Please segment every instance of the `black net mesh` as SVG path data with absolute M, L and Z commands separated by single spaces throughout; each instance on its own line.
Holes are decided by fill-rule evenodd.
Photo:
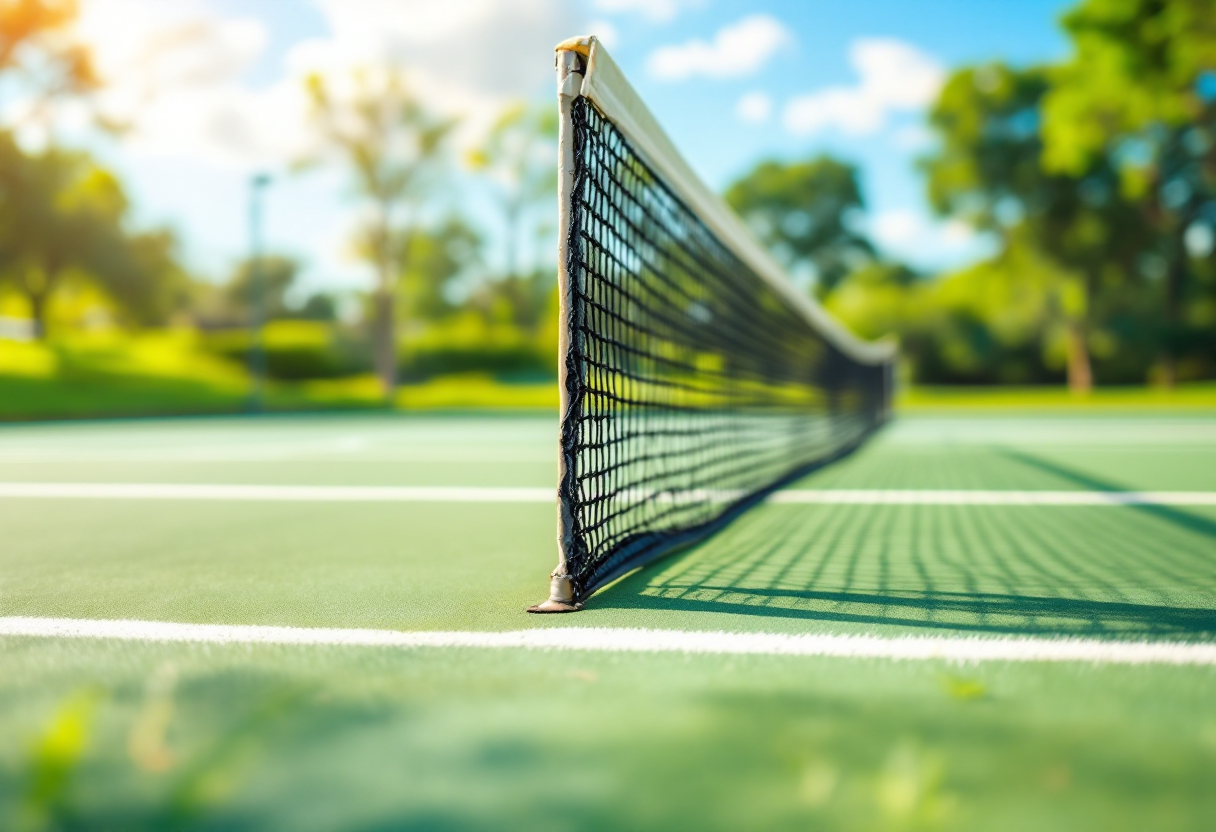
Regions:
M 776 488 L 853 449 L 885 418 L 888 366 L 860 363 L 841 352 L 764 280 L 735 256 L 662 181 L 595 106 L 581 96 L 574 103 L 575 176 L 568 234 L 569 349 L 564 357 L 568 403 L 561 429 L 564 474 L 560 485 L 568 572 L 579 600 L 633 567 L 711 533 Z

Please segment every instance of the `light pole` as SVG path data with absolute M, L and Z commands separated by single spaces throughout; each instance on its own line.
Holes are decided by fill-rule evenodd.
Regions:
M 266 314 L 266 285 L 261 261 L 262 253 L 262 236 L 263 194 L 272 179 L 268 174 L 261 173 L 251 176 L 249 197 L 250 273 L 250 292 L 251 298 L 249 371 L 253 381 L 249 407 L 252 413 L 262 412 L 265 407 L 266 357 L 264 339 L 264 330 Z

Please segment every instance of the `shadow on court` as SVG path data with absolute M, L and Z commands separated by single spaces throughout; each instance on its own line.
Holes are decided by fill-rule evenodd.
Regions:
M 1014 450 L 1002 450 L 1000 454 L 1008 459 L 1057 477 L 1073 485 L 1092 491 L 1119 492 L 1127 490 L 1111 483 L 1025 452 Z M 1186 511 L 1172 506 L 1139 504 L 1128 507 L 1132 509 L 1201 534 L 1216 540 L 1216 521 Z
M 600 607 L 682 610 L 815 620 L 1037 635 L 1101 635 L 1126 638 L 1216 639 L 1216 522 L 1204 516 L 1164 506 L 1092 507 L 1014 506 L 856 506 L 768 505 L 758 508 L 704 544 L 636 573 L 596 598 Z M 1090 490 L 1119 491 L 1116 487 L 1027 454 L 1010 452 L 1009 458 Z

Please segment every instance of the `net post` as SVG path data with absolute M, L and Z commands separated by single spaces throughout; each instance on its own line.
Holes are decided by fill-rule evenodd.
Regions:
M 558 193 L 559 233 L 558 257 L 559 314 L 558 367 L 559 405 L 559 483 L 566 483 L 569 474 L 564 444 L 560 438 L 561 426 L 573 405 L 567 383 L 568 370 L 566 360 L 570 348 L 571 330 L 571 278 L 568 268 L 570 216 L 575 174 L 575 144 L 571 114 L 574 100 L 579 95 L 590 44 L 590 38 L 575 38 L 558 45 L 556 52 L 557 88 L 560 113 L 559 130 L 559 170 Z M 574 586 L 568 570 L 568 555 L 573 546 L 575 520 L 559 489 L 557 526 L 558 564 L 551 574 L 549 599 L 528 608 L 529 613 L 560 613 L 582 610 L 583 604 L 576 601 Z

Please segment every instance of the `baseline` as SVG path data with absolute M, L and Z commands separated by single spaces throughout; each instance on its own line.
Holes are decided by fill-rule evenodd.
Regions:
M 1081 662 L 1104 664 L 1216 665 L 1216 643 L 1126 642 L 1065 638 L 955 638 L 919 636 L 885 637 L 863 635 L 738 633 L 616 628 L 545 628 L 500 632 L 405 631 L 199 624 L 133 620 L 101 620 L 25 617 L 0 617 L 0 636 L 101 639 L 146 642 L 194 642 L 201 643 L 416 648 L 456 648 L 566 650 L 606 652 L 789 656 L 960 662 Z

